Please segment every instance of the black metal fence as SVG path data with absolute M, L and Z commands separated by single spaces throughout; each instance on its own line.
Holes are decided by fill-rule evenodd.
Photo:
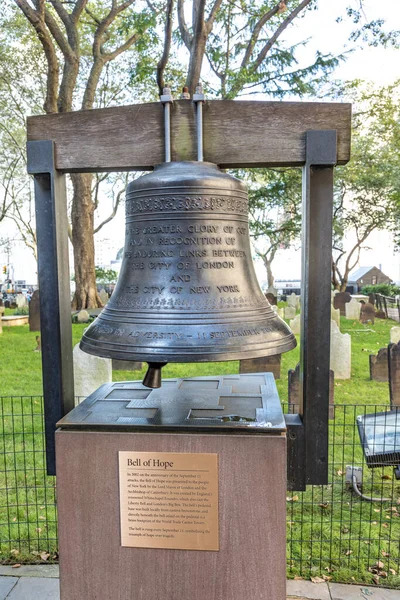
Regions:
M 388 406 L 335 406 L 329 429 L 330 455 L 330 481 L 328 486 L 310 486 L 306 492 L 291 492 L 287 494 L 287 556 L 288 576 L 321 577 L 343 582 L 373 583 L 390 587 L 400 587 L 400 481 L 396 480 L 392 467 L 368 469 L 364 459 L 356 424 L 357 416 L 388 410 Z M 54 477 L 47 477 L 45 471 L 43 408 L 42 397 L 2 397 L 0 403 L 1 450 L 0 469 L 0 553 L 2 562 L 32 562 L 57 560 L 56 482 Z M 346 483 L 346 470 L 347 466 L 362 467 L 362 493 L 367 496 L 389 499 L 384 502 L 369 502 L 359 497 Z

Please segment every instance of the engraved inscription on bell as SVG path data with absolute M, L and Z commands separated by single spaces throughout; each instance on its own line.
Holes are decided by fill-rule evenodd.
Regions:
M 230 360 L 282 353 L 295 347 L 295 339 L 287 326 L 272 310 L 259 286 L 252 264 L 248 224 L 248 206 L 246 189 L 243 183 L 209 163 L 184 162 L 159 164 L 153 172 L 134 181 L 128 186 L 126 202 L 126 230 L 124 258 L 117 286 L 108 304 L 83 337 L 81 347 L 87 352 L 106 357 L 157 362 L 180 362 Z

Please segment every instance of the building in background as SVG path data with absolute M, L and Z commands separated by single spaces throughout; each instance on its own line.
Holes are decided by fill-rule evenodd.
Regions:
M 392 283 L 392 279 L 383 273 L 380 268 L 368 266 L 369 267 L 361 267 L 351 273 L 350 272 L 348 283 L 346 290 L 350 293 L 358 293 L 365 285 L 374 285 Z

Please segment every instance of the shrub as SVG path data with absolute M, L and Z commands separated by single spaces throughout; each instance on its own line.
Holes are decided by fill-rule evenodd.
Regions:
M 366 285 L 361 289 L 361 293 L 368 295 L 372 293 L 375 293 L 393 297 L 394 296 L 400 294 L 400 287 L 394 284 L 385 283 L 387 284 Z

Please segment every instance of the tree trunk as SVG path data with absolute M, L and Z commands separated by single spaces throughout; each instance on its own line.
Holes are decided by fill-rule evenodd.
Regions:
M 73 196 L 71 216 L 72 230 L 72 240 L 74 256 L 75 277 L 76 289 L 72 304 L 72 308 L 78 310 L 82 308 L 94 308 L 101 307 L 102 305 L 96 286 L 94 244 L 94 204 L 92 200 L 91 188 L 93 175 L 79 173 L 71 175 L 73 190 Z
M 270 288 L 274 287 L 274 277 L 272 271 L 272 267 L 271 267 L 273 259 L 268 259 L 268 257 L 264 255 L 263 258 L 264 265 L 266 269 L 267 275 L 268 288 Z

